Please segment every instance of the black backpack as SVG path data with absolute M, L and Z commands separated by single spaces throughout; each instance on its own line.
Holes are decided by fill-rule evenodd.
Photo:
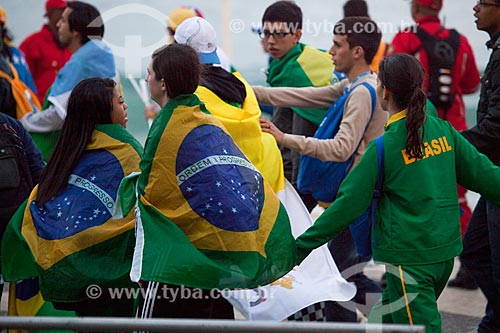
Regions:
M 0 237 L 3 232 L 10 219 L 20 205 L 29 195 L 33 187 L 33 181 L 31 175 L 28 159 L 21 139 L 15 129 L 8 125 L 5 121 L 2 115 L 0 115 Z
M 427 95 L 428 99 L 439 109 L 445 110 L 445 120 L 446 118 L 446 113 L 453 104 L 456 94 L 452 87 L 452 75 L 457 53 L 460 43 L 460 34 L 455 30 L 450 28 L 448 39 L 437 39 L 436 35 L 443 31 L 443 27 L 433 36 L 423 29 L 417 26 L 416 31 L 416 36 L 420 39 L 422 46 L 427 54 L 429 67 L 429 85 Z M 415 53 L 420 50 L 418 48 Z

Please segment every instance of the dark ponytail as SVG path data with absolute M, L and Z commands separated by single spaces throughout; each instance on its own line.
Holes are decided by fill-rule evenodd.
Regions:
M 406 124 L 407 129 L 406 154 L 411 158 L 420 159 L 424 157 L 423 150 L 424 124 L 426 119 L 425 106 L 426 96 L 422 88 L 424 76 L 424 72 L 420 63 L 415 57 L 404 54 L 395 54 L 383 59 L 379 66 L 379 78 L 383 87 L 385 87 L 391 92 L 393 101 L 400 110 L 407 109 Z
M 423 126 L 426 118 L 425 107 L 426 96 L 422 89 L 421 84 L 419 86 L 414 88 L 411 98 L 407 107 L 407 115 L 406 119 L 407 131 L 407 139 L 406 152 L 410 158 L 420 159 L 424 157 L 422 148 L 423 142 L 424 130 Z

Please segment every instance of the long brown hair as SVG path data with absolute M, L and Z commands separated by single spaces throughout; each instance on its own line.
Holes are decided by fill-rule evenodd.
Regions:
M 39 184 L 37 196 L 36 200 L 38 205 L 42 205 L 49 201 L 66 187 L 69 176 L 80 159 L 86 147 L 90 141 L 96 124 L 111 124 L 112 103 L 113 93 L 116 83 L 112 79 L 96 78 L 92 78 L 81 81 L 73 90 L 69 98 L 67 108 L 67 115 L 53 153 L 47 165 L 43 170 Z
M 379 72 L 378 76 L 383 86 L 391 92 L 393 100 L 396 105 L 400 110 L 407 109 L 406 123 L 407 131 L 406 153 L 411 158 L 420 159 L 424 157 L 422 148 L 424 133 L 424 125 L 426 117 L 425 108 L 426 96 L 422 88 L 424 77 L 424 72 L 421 64 L 415 57 L 405 54 L 394 54 L 382 60 L 379 66 Z

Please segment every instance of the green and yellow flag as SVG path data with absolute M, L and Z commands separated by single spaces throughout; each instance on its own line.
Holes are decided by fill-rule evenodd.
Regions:
M 28 317 L 35 316 L 39 317 L 43 316 L 56 317 L 74 317 L 77 315 L 72 311 L 68 311 L 56 310 L 53 306 L 51 302 L 46 302 L 43 298 L 39 289 L 38 278 L 32 278 L 15 282 L 9 284 L 8 316 L 19 316 Z M 31 333 L 71 333 L 74 331 L 68 330 L 62 331 L 58 330 L 32 330 Z M 25 333 L 28 331 L 20 330 L 14 330 L 10 329 L 8 333 Z
M 317 87 L 331 84 L 334 68 L 331 57 L 328 53 L 319 50 L 299 42 L 295 47 L 288 52 L 282 59 L 273 59 L 270 64 L 267 79 L 267 83 L 272 87 L 309 87 L 313 86 Z M 292 110 L 301 116 L 317 125 L 319 125 L 325 116 L 327 109 L 308 109 L 292 107 Z
M 35 202 L 38 186 L 33 190 L 24 207 L 19 209 L 11 220 L 4 235 L 2 243 L 2 270 L 5 281 L 15 281 L 38 276 L 40 283 L 40 289 L 45 300 L 55 302 L 74 302 L 86 299 L 86 288 L 93 283 L 103 288 L 112 287 L 131 286 L 129 275 L 135 241 L 134 232 L 135 223 L 133 213 L 118 220 L 112 218 L 119 185 L 125 175 L 138 171 L 142 150 L 139 143 L 119 125 L 98 125 L 86 150 L 69 177 L 67 187 L 58 195 L 50 201 L 40 206 Z
M 296 251 L 287 213 L 269 184 L 264 180 L 261 174 L 248 160 L 219 121 L 208 112 L 195 95 L 183 95 L 173 99 L 163 108 L 155 119 L 149 132 L 141 165 L 141 173 L 127 177 L 120 187 L 119 198 L 121 212 L 127 213 L 136 205 L 137 240 L 131 276 L 133 281 L 154 281 L 204 289 L 221 288 L 251 288 L 272 282 L 290 271 L 294 265 Z

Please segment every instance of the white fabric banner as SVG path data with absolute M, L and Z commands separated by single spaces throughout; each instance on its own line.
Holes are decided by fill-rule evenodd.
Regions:
M 299 310 L 318 302 L 330 300 L 339 301 L 346 301 L 354 298 L 356 287 L 342 278 L 326 244 L 311 253 L 304 261 L 285 276 L 269 285 L 249 290 L 238 290 L 226 291 L 222 293 L 235 308 L 248 320 L 270 320 L 279 321 L 285 319 Z M 290 218 L 293 236 L 297 237 L 307 229 L 313 223 L 310 215 L 292 185 L 286 180 L 285 190 L 276 193 L 284 205 Z

